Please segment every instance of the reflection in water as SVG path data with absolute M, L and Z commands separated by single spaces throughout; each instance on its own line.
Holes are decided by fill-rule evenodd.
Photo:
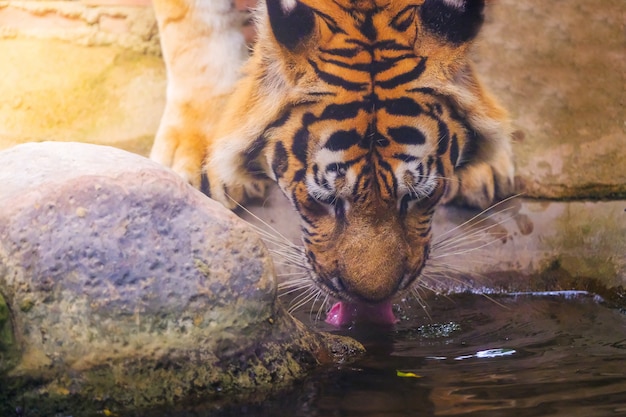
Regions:
M 361 325 L 335 332 L 356 337 L 366 345 L 369 353 L 357 363 L 321 370 L 302 382 L 292 391 L 259 404 L 248 404 L 217 411 L 178 412 L 166 415 L 213 417 L 247 416 L 262 417 L 394 417 L 443 415 L 486 416 L 577 416 L 592 417 L 626 415 L 626 316 L 621 312 L 607 308 L 585 292 L 500 295 L 494 301 L 478 295 L 460 295 L 430 301 L 429 319 L 420 306 L 404 304 L 395 314 L 403 320 L 393 328 Z M 335 330 L 322 322 L 312 323 L 323 330 Z M 309 317 L 301 315 L 300 319 L 309 323 Z

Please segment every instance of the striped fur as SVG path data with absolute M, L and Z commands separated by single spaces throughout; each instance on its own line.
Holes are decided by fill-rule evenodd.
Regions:
M 303 240 L 312 277 L 324 290 L 339 299 L 373 303 L 386 301 L 415 282 L 428 257 L 431 218 L 438 203 L 453 201 L 482 208 L 513 192 L 513 166 L 506 114 L 479 84 L 467 56 L 468 48 L 482 22 L 483 0 L 456 0 L 395 1 L 383 0 L 268 0 L 257 11 L 259 37 L 252 55 L 214 125 L 205 130 L 198 151 L 191 152 L 193 160 L 203 160 L 210 196 L 228 207 L 263 194 L 267 180 L 275 180 L 302 218 Z M 199 184 L 199 174 L 184 172 L 193 184 Z M 175 167 L 186 155 L 176 156 L 168 164 Z M 155 160 L 167 160 L 160 151 L 152 151 Z

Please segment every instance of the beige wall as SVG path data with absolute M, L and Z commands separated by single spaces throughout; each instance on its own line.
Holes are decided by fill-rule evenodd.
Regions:
M 624 74 L 626 70 L 626 43 L 623 36 L 623 0 L 603 0 L 601 9 L 587 0 L 562 0 L 547 2 L 543 0 L 501 0 L 492 3 L 487 11 L 487 22 L 476 49 L 478 67 L 486 83 L 511 111 L 518 141 L 515 146 L 520 179 L 528 196 L 555 198 L 626 198 L 626 129 L 624 123 Z M 112 145 L 147 155 L 164 106 L 165 74 L 160 55 L 158 32 L 149 0 L 91 0 L 82 1 L 0 1 L 0 150 L 24 141 L 60 140 L 93 142 Z M 256 0 L 234 0 L 239 9 L 244 10 Z M 254 37 L 249 27 L 247 36 Z

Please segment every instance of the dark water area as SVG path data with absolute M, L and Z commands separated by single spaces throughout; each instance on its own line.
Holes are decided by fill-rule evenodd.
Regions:
M 564 292 L 560 293 L 527 294 L 487 297 L 469 294 L 431 300 L 427 311 L 407 303 L 396 312 L 403 319 L 393 328 L 381 328 L 365 325 L 337 331 L 321 322 L 311 323 L 319 328 L 355 337 L 367 346 L 368 354 L 354 363 L 321 370 L 300 383 L 291 391 L 256 404 L 239 405 L 203 413 L 197 411 L 189 415 L 212 417 L 250 416 L 261 417 L 386 417 L 448 415 L 479 416 L 579 416 L 583 417 L 626 416 L 626 313 L 603 305 L 596 297 L 585 293 Z M 310 323 L 309 311 L 301 310 L 297 318 Z
M 439 416 L 514 417 L 536 416 L 591 417 L 626 416 L 626 311 L 608 307 L 596 296 L 580 292 L 560 292 L 485 296 L 476 294 L 462 294 L 428 300 L 428 309 L 422 309 L 418 303 L 404 303 L 397 307 L 396 314 L 400 321 L 393 327 L 360 325 L 338 330 L 316 319 L 317 309 L 302 308 L 295 315 L 302 321 L 318 329 L 355 337 L 367 347 L 367 354 L 356 361 L 319 369 L 291 389 L 253 403 L 241 403 L 216 410 L 216 398 L 201 404 L 127 414 L 100 411 L 96 414 L 114 417 L 134 416 L 151 417 L 371 417 Z M 66 411 L 53 417 L 82 417 Z M 26 416 L 18 411 L 13 416 Z

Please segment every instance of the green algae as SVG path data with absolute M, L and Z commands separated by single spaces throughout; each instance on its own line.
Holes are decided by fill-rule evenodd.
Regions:
M 0 375 L 7 370 L 12 368 L 16 365 L 18 358 L 18 347 L 14 335 L 10 312 L 3 296 L 0 293 Z

